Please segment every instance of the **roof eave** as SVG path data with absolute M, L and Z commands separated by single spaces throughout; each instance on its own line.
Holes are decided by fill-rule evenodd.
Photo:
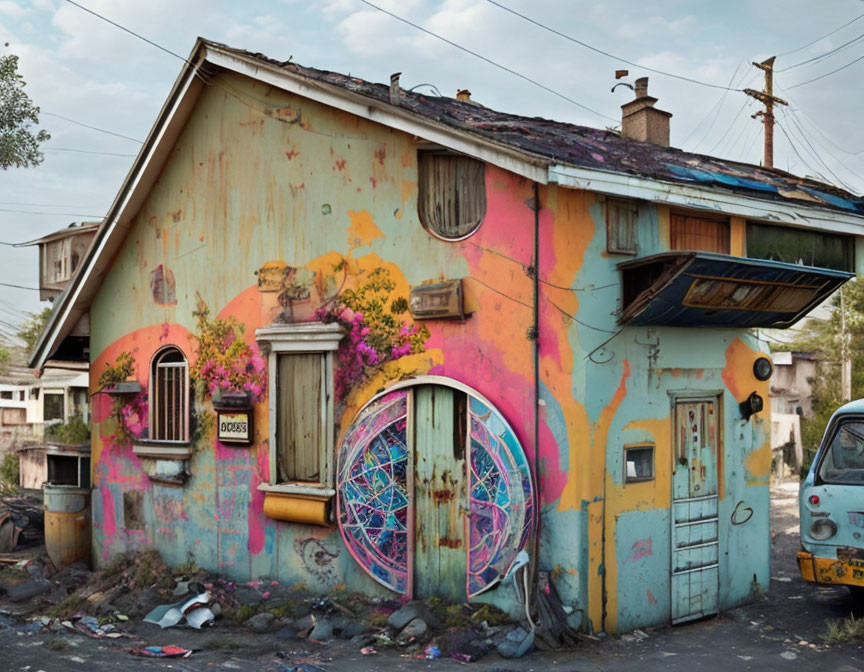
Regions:
M 170 147 L 160 147 L 161 141 L 168 135 L 179 135 L 203 85 L 196 76 L 204 61 L 203 55 L 206 40 L 198 38 L 184 67 L 179 74 L 156 120 L 131 167 L 105 218 L 99 227 L 77 274 L 62 295 L 55 300 L 55 308 L 28 359 L 28 366 L 42 370 L 51 355 L 89 307 L 90 300 L 101 282 L 102 274 L 110 265 L 113 254 L 105 254 L 122 242 L 122 238 L 118 241 L 118 229 L 126 228 L 146 194 L 136 194 L 145 181 L 152 185 L 161 169 L 160 159 L 164 159 Z
M 565 187 L 592 191 L 608 195 L 636 199 L 694 209 L 700 209 L 753 219 L 856 235 L 864 235 L 864 217 L 831 209 L 754 197 L 716 185 L 709 187 L 697 186 L 621 173 L 559 164 L 548 167 L 548 182 Z

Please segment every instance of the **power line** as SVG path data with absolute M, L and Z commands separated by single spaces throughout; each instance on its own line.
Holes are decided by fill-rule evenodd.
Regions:
M 610 58 L 647 71 L 704 86 L 712 88 L 730 90 L 736 90 L 725 86 L 704 82 L 688 77 L 648 67 L 615 55 L 593 46 L 539 22 L 508 7 L 494 0 L 486 0 L 487 2 L 528 22 L 561 37 L 595 52 Z
M 620 120 L 608 116 L 593 109 L 533 79 L 478 53 L 466 48 L 400 16 L 374 4 L 368 0 L 359 0 L 365 4 L 420 31 L 448 44 L 483 61 L 536 86 L 552 94 L 600 117 L 616 123 Z
M 844 28 L 856 22 L 864 17 L 864 12 L 853 19 L 828 33 L 802 46 L 795 49 L 778 54 L 777 57 L 785 56 L 802 50 L 838 32 Z
M 798 158 L 804 168 L 808 170 L 814 170 L 818 176 L 818 171 L 815 171 L 806 160 L 802 157 L 789 134 L 786 131 L 783 125 L 782 126 L 778 121 L 777 125 L 787 139 L 794 153 Z M 819 175 L 820 178 L 827 182 L 823 176 Z
M 786 88 L 789 90 L 820 80 L 837 73 L 864 59 L 864 55 L 863 55 L 842 66 L 824 74 L 788 87 Z
M 24 286 L 15 284 L 0 282 L 0 286 L 8 287 L 13 288 L 34 291 L 40 291 L 39 288 Z
M 715 152 L 720 145 L 731 131 L 739 119 L 741 112 L 743 112 L 749 101 L 749 98 L 745 98 L 744 102 L 737 112 L 734 115 L 731 123 L 727 129 L 721 136 L 712 148 L 708 151 L 708 155 L 715 156 Z
M 784 109 L 784 119 L 791 119 L 792 123 L 797 129 L 800 136 L 816 158 L 835 179 L 839 185 L 851 192 L 856 191 L 838 176 L 826 163 L 819 152 L 814 148 L 802 126 L 794 116 L 790 115 L 786 115 Z M 824 151 L 836 161 L 840 163 L 838 159 L 831 154 L 824 146 L 820 145 Z
M 40 114 L 57 118 L 68 122 L 77 125 L 100 132 L 132 141 L 142 145 L 143 142 L 134 138 L 118 133 L 80 122 L 67 117 L 52 113 L 43 111 L 41 111 Z
M 783 72 L 812 63 L 816 61 L 823 60 L 863 39 L 864 39 L 864 33 L 847 42 L 829 51 L 811 58 L 781 69 L 776 69 L 775 72 Z
M 69 148 L 46 147 L 39 150 L 43 151 L 72 152 L 94 155 L 111 156 L 120 157 L 134 157 L 138 155 L 132 154 L 108 152 L 93 151 Z
M 76 213 L 50 212 L 32 211 L 28 211 L 12 209 L 6 209 L 0 208 L 0 212 L 14 213 L 19 214 L 42 215 L 68 216 L 73 217 L 82 217 L 104 219 L 104 215 L 99 215 Z
M 78 205 L 64 204 L 48 204 L 40 203 L 18 202 L 8 202 L 0 201 L 0 205 L 15 205 L 19 206 L 40 207 L 57 207 L 78 208 Z
M 84 11 L 100 19 L 133 36 L 188 64 L 188 61 L 182 56 L 154 42 L 127 28 L 84 6 L 77 3 L 72 0 L 66 0 L 66 1 Z

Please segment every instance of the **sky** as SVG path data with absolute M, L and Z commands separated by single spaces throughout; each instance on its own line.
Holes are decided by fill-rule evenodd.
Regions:
M 401 71 L 403 88 L 433 84 L 443 95 L 454 96 L 458 88 L 470 88 L 473 99 L 493 109 L 603 128 L 618 125 L 621 105 L 633 97 L 625 86 L 612 91 L 615 69 L 629 69 L 628 81 L 649 75 L 649 93 L 659 99 L 656 107 L 671 112 L 671 146 L 758 164 L 762 155 L 762 125 L 750 115 L 760 108 L 757 102 L 740 92 L 706 86 L 762 89 L 763 77 L 751 63 L 776 55 L 775 94 L 790 102 L 779 110 L 775 141 L 775 167 L 864 191 L 864 135 L 859 118 L 864 101 L 864 3 L 860 0 L 727 0 L 719 3 L 694 0 L 439 0 L 373 0 L 375 4 L 558 93 L 552 93 L 383 13 L 360 0 L 147 0 L 76 0 L 83 6 L 185 58 L 199 36 L 278 59 L 352 74 L 375 82 L 389 82 L 390 73 Z M 97 221 L 106 213 L 183 65 L 182 61 L 64 0 L 0 0 L 0 52 L 17 54 L 30 97 L 41 110 L 39 127 L 52 134 L 39 167 L 0 171 L 0 243 L 20 243 L 78 222 Z M 0 283 L 38 287 L 37 248 L 0 246 Z M 37 291 L 0 286 L 0 330 L 9 329 L 40 307 Z M 504 10 L 496 3 L 611 55 L 601 55 Z M 702 85 L 644 70 L 648 67 L 699 81 Z M 851 63 L 847 68 L 813 82 L 805 82 Z

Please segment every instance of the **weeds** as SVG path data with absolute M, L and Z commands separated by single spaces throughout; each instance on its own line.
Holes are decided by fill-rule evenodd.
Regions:
M 74 647 L 70 644 L 67 640 L 63 638 L 58 638 L 56 639 L 51 639 L 46 641 L 42 644 L 44 648 L 57 652 L 66 651 Z
M 826 622 L 826 630 L 823 636 L 825 643 L 831 645 L 850 643 L 864 637 L 864 620 L 855 618 L 852 613 L 848 618 L 842 619 L 834 619 Z

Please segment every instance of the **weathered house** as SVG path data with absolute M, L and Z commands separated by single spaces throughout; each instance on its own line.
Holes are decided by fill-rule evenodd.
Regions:
M 769 576 L 768 482 L 770 466 L 767 361 L 752 328 L 788 326 L 850 276 L 864 229 L 864 203 L 844 191 L 779 171 L 689 154 L 667 147 L 669 119 L 644 92 L 624 109 L 624 134 L 496 112 L 469 101 L 427 96 L 334 73 L 278 62 L 202 40 L 195 47 L 71 286 L 60 299 L 31 361 L 38 367 L 58 348 L 71 353 L 73 326 L 90 315 L 91 392 L 94 396 L 93 469 L 94 553 L 99 563 L 121 552 L 153 546 L 174 564 L 188 559 L 238 578 L 272 577 L 324 591 L 338 584 L 369 593 L 489 601 L 514 610 L 514 590 L 503 581 L 522 549 L 551 573 L 573 619 L 587 629 L 611 631 L 693 618 L 737 605 L 768 588 Z M 795 248 L 830 239 L 824 254 L 799 267 Z

